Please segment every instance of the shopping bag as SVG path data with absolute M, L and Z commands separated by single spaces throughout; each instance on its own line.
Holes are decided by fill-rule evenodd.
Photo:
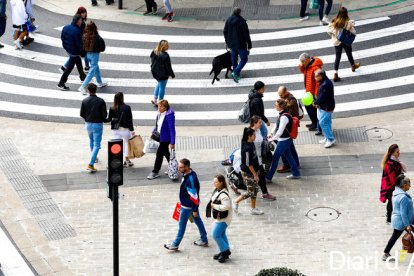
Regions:
M 174 219 L 178 221 L 179 221 L 181 206 L 180 202 L 177 202 L 175 207 L 174 210 L 172 217 Z
M 170 160 L 168 164 L 168 175 L 171 180 L 177 180 L 179 176 L 178 169 L 178 162 L 176 158 L 175 151 L 173 148 L 170 152 Z
M 414 238 L 412 232 L 410 231 L 411 232 L 407 232 L 402 238 L 403 249 L 408 251 L 408 253 L 413 253 L 414 251 Z
M 311 0 L 310 3 L 309 8 L 312 9 L 319 9 L 319 0 Z
M 128 144 L 128 158 L 132 159 L 135 158 L 139 158 L 143 156 L 145 154 L 143 150 L 144 150 L 144 143 L 142 137 L 139 135 L 134 135 L 133 137 L 129 139 Z
M 151 138 L 146 138 L 143 152 L 146 153 L 156 153 L 159 146 L 159 143 L 154 140 L 150 139 Z

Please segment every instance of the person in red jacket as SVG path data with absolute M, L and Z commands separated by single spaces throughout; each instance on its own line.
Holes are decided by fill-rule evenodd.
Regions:
M 305 91 L 311 93 L 316 99 L 319 83 L 315 79 L 315 71 L 322 68 L 323 64 L 322 60 L 317 57 L 312 57 L 306 53 L 302 53 L 299 58 L 300 62 L 299 69 L 304 75 L 304 81 Z M 317 110 L 314 106 L 310 105 L 305 107 L 311 121 L 311 124 L 306 125 L 310 131 L 314 131 L 318 130 L 315 135 L 321 135 L 322 133 L 318 126 Z
M 380 201 L 384 203 L 388 200 L 387 206 L 386 221 L 387 223 L 391 223 L 391 216 L 393 208 L 392 203 L 392 194 L 395 188 L 396 180 L 397 176 L 407 171 L 405 164 L 399 160 L 400 152 L 399 148 L 397 144 L 392 144 L 388 149 L 387 153 L 384 156 L 381 163 L 381 167 L 383 168 L 383 172 L 381 182 Z

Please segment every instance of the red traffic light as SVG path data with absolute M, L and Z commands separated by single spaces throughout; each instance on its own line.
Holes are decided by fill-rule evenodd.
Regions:
M 113 154 L 117 155 L 118 154 L 122 151 L 122 147 L 118 144 L 113 144 L 110 148 L 110 152 Z

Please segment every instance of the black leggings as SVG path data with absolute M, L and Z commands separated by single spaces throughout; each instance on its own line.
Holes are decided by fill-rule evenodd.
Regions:
M 384 253 L 386 253 L 390 254 L 390 252 L 392 248 L 395 244 L 398 239 L 404 231 L 405 230 L 400 230 L 394 229 L 393 233 L 390 239 L 389 240 L 387 245 L 385 249 L 384 248 Z
M 163 161 L 164 155 L 168 162 L 169 162 L 170 159 L 169 142 L 160 142 L 160 144 L 156 153 L 156 157 L 153 171 L 151 172 L 158 174 L 161 168 Z
M 154 0 L 145 0 L 147 9 L 148 12 L 152 12 L 152 8 L 155 8 L 156 10 L 157 6 L 157 5 Z
M 342 53 L 342 49 L 344 49 L 348 58 L 348 59 L 352 66 L 355 64 L 354 61 L 352 54 L 352 47 L 350 44 L 349 46 L 342 43 L 338 46 L 335 46 L 335 50 L 336 56 L 334 66 L 335 71 L 339 70 L 339 66 L 341 58 Z
M 387 211 L 386 215 L 387 219 L 387 222 L 391 222 L 391 217 L 393 209 L 392 201 L 391 197 L 389 200 L 388 198 L 387 207 L 386 205 Z
M 266 182 L 265 176 L 266 174 L 263 165 L 261 165 L 259 169 L 259 184 L 262 194 L 267 194 L 268 192 Z

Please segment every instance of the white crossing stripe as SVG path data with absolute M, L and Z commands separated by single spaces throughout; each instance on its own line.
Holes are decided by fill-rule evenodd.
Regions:
M 0 93 L 5 93 L 15 95 L 54 99 L 82 101 L 86 97 L 77 91 L 58 91 L 55 89 L 45 89 L 12 84 L 4 82 L 0 82 Z M 414 84 L 414 75 L 409 75 L 376 81 L 338 86 L 335 86 L 335 96 L 339 96 L 372 91 Z M 242 94 L 195 95 L 166 95 L 169 102 L 173 104 L 201 104 L 234 103 L 239 103 L 240 105 L 247 100 L 247 92 Z M 129 104 L 148 104 L 150 99 L 153 99 L 152 94 L 141 95 L 131 94 L 125 94 L 125 101 Z M 262 100 L 272 102 L 279 98 L 277 92 L 271 92 L 266 91 Z M 113 102 L 114 94 L 103 94 L 98 91 L 98 95 L 108 103 Z M 302 97 L 304 89 L 299 90 L 289 90 L 298 99 Z
M 58 65 L 60 67 L 68 58 L 64 57 L 27 50 L 23 51 L 16 51 L 13 46 L 4 45 L 5 47 L 0 53 L 11 56 L 42 63 Z M 397 52 L 414 48 L 414 39 L 382 46 L 353 52 L 354 60 L 360 59 Z M 243 70 L 245 71 L 254 70 L 281 69 L 280 68 L 298 67 L 298 59 L 290 59 L 288 60 L 274 60 L 262 62 L 251 62 L 247 63 Z M 150 72 L 150 64 L 125 63 L 121 63 L 100 61 L 99 64 L 100 69 L 105 70 L 141 72 Z M 211 72 L 212 64 L 173 64 L 174 73 L 191 73 L 200 72 L 207 73 Z M 319 56 L 325 64 L 334 63 L 335 57 L 333 54 L 325 56 Z M 342 55 L 341 61 L 346 61 L 347 59 L 346 55 Z
M 211 79 L 173 79 L 168 81 L 167 88 L 213 88 L 215 89 L 221 87 L 241 87 L 252 86 L 256 82 L 258 78 L 242 78 L 237 85 L 232 79 L 225 79 L 215 83 L 214 85 L 211 85 Z M 353 76 L 358 76 L 367 75 L 405 68 L 407 67 L 414 66 L 414 57 L 408 58 L 364 66 L 362 66 L 355 72 L 348 70 L 341 72 L 341 77 L 345 78 Z M 30 69 L 8 64 L 0 63 L 0 68 L 2 68 L 2 73 L 5 74 L 24 78 L 48 81 L 57 83 L 62 75 L 38 70 Z M 153 79 L 136 79 L 114 78 L 105 78 L 112 86 L 121 87 L 155 87 L 156 81 Z M 262 77 L 259 79 L 268 85 L 275 84 L 286 84 L 303 82 L 303 74 L 297 74 L 293 75 Z M 81 84 L 77 76 L 71 75 L 67 83 Z M 330 76 L 335 71 L 326 71 Z
M 34 105 L 16 103 L 12 102 L 0 101 L 0 110 L 4 111 L 37 115 L 53 116 L 79 118 L 79 108 L 69 108 Z M 366 109 L 377 108 L 408 103 L 414 101 L 414 93 L 406 93 L 408 94 L 365 100 L 352 102 L 340 103 L 336 105 L 335 112 L 352 111 Z M 228 119 L 233 120 L 237 119 L 239 110 L 225 111 L 180 111 L 175 113 L 175 118 L 180 121 L 184 120 L 188 120 L 192 121 L 197 120 L 224 120 Z M 157 112 L 155 111 L 133 111 L 133 118 L 140 120 L 151 120 L 155 118 Z M 276 111 L 273 109 L 266 109 L 265 113 L 268 118 L 272 118 L 276 117 Z
M 177 43 L 184 44 L 193 43 L 197 44 L 214 43 L 224 43 L 224 36 L 195 36 L 173 35 L 162 35 L 142 34 L 130 33 L 114 32 L 99 30 L 100 35 L 105 39 L 126 41 L 145 42 L 152 42 L 157 43 L 161 40 L 166 40 L 170 43 Z M 326 26 L 319 26 L 315 27 L 311 27 L 280 31 L 261 33 L 251 34 L 251 41 L 264 41 L 297 37 L 301 37 L 326 32 Z M 391 19 L 388 17 L 380 17 L 377 18 L 362 20 L 356 22 L 357 27 L 358 26 L 376 23 Z M 61 31 L 64 27 L 58 27 L 54 29 Z
M 250 51 L 250 55 L 256 55 L 277 54 L 291 52 L 307 52 L 318 49 L 333 47 L 332 43 L 328 36 L 326 40 L 307 42 L 292 44 L 263 47 L 255 47 Z M 414 22 L 411 22 L 386 28 L 364 33 L 358 34 L 354 43 L 356 43 L 391 36 L 398 34 L 414 31 Z M 196 57 L 205 58 L 207 57 L 212 58 L 225 52 L 225 49 L 221 49 L 177 50 L 172 48 L 168 51 L 171 57 Z M 108 46 L 103 54 L 134 56 L 141 56 L 148 57 L 153 49 L 125 48 L 127 47 L 114 47 Z M 32 34 L 36 42 L 54 47 L 62 48 L 62 43 L 60 39 L 39 34 Z

